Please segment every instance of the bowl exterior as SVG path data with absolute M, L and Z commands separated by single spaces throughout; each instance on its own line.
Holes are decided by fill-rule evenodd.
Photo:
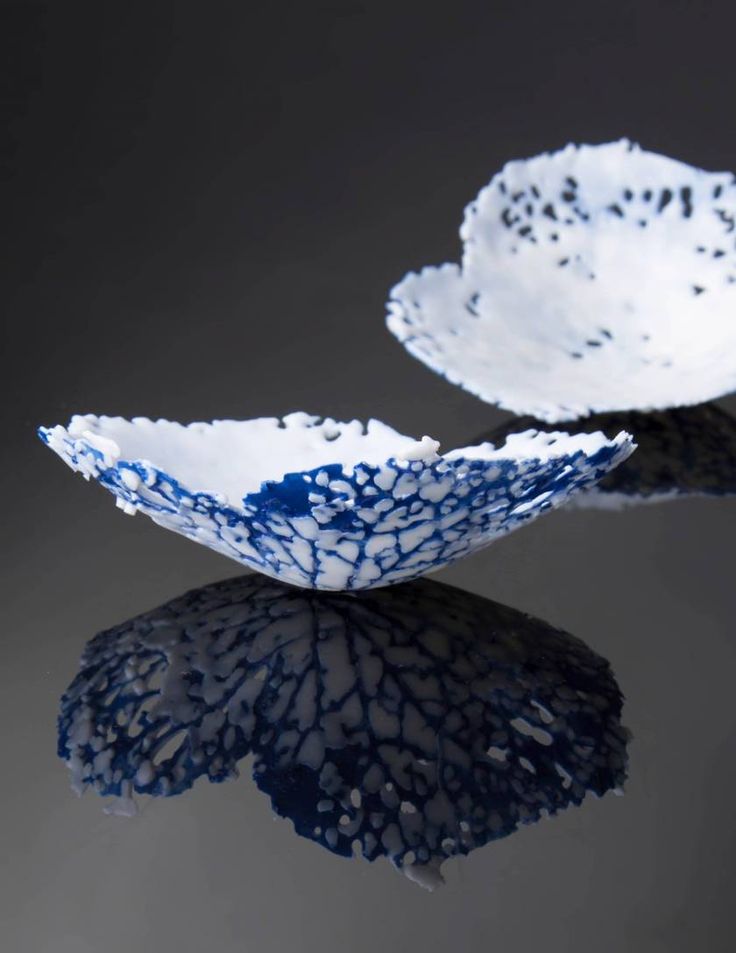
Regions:
M 304 473 L 289 474 L 277 482 L 266 482 L 259 493 L 247 495 L 237 507 L 221 496 L 188 490 L 176 478 L 145 462 L 114 459 L 82 438 L 71 437 L 63 427 L 39 430 L 41 438 L 73 469 L 99 482 L 116 497 L 117 505 L 129 515 L 141 511 L 162 526 L 207 546 L 255 570 L 299 587 L 339 591 L 385 586 L 422 576 L 477 550 L 554 507 L 564 504 L 575 492 L 590 486 L 632 452 L 632 443 L 624 434 L 587 456 L 582 450 L 543 461 L 536 459 L 463 459 L 402 462 L 391 460 L 380 466 L 360 464 L 347 474 L 339 463 Z

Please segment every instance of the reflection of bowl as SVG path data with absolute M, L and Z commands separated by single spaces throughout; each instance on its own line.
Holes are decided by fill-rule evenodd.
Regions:
M 131 794 L 172 795 L 188 790 L 200 776 L 221 782 L 237 775 L 237 762 L 252 753 L 255 781 L 281 815 L 292 819 L 296 832 L 341 855 L 386 856 L 413 879 L 430 888 L 443 882 L 439 867 L 448 856 L 467 853 L 528 823 L 621 785 L 625 777 L 627 732 L 620 725 L 622 697 L 607 662 L 577 639 L 513 609 L 429 580 L 369 593 L 334 595 L 294 589 L 253 574 L 195 590 L 95 637 L 86 645 L 79 673 L 63 697 L 59 722 L 59 754 L 68 762 L 78 791 L 89 783 L 102 794 L 122 797 L 113 810 L 136 811 Z
M 639 503 L 659 502 L 689 496 L 736 496 L 736 419 L 713 402 L 702 405 L 648 413 L 626 412 L 597 414 L 576 421 L 576 431 L 612 434 L 625 430 L 634 435 L 637 451 L 613 471 L 607 474 L 594 486 L 574 496 L 572 506 L 616 509 Z M 552 425 L 530 418 L 517 419 L 485 433 L 480 439 L 500 444 L 509 433 L 528 427 L 537 430 L 552 429 Z
M 486 401 L 549 421 L 568 420 L 598 411 L 661 408 L 699 403 L 736 389 L 736 256 L 735 251 L 736 187 L 731 173 L 708 173 L 622 141 L 599 146 L 569 146 L 559 152 L 508 163 L 467 208 L 461 234 L 464 243 L 462 265 L 448 264 L 407 275 L 390 293 L 388 327 L 416 358 Z
M 76 415 L 67 427 L 40 428 L 40 437 L 74 469 L 96 479 L 116 496 L 118 505 L 128 514 L 141 510 L 154 521 L 271 576 L 303 587 L 336 590 L 361 589 L 390 584 L 438 569 L 566 501 L 575 491 L 590 485 L 631 453 L 634 445 L 624 432 L 609 440 L 601 434 L 571 435 L 556 433 L 512 435 L 499 450 L 488 443 L 437 455 L 438 444 L 427 437 L 417 443 L 379 421 L 340 423 L 296 413 L 286 417 L 183 425 L 166 421 Z

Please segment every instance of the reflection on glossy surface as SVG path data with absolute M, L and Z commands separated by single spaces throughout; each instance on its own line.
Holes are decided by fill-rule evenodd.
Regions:
M 571 505 L 613 508 L 643 502 L 655 502 L 687 495 L 723 496 L 736 494 L 736 419 L 713 402 L 652 413 L 630 412 L 596 414 L 575 421 L 574 431 L 616 433 L 623 428 L 632 434 L 637 444 L 634 454 L 592 488 L 578 495 Z M 532 428 L 536 430 L 554 430 L 554 426 L 529 417 L 517 418 L 479 437 L 495 443 L 503 440 L 506 434 Z
M 732 173 L 707 172 L 622 139 L 616 142 L 576 145 L 507 163 L 466 208 L 460 235 L 463 244 L 461 261 L 408 273 L 389 294 L 387 326 L 410 353 L 435 371 L 489 403 L 549 421 L 569 421 L 587 413 L 627 409 L 659 409 L 717 398 L 736 390 L 733 235 L 736 216 L 736 181 Z
M 600 795 L 624 782 L 627 733 L 620 723 L 622 696 L 608 664 L 579 640 L 523 613 L 448 586 L 425 580 L 363 594 L 321 594 L 290 588 L 261 576 L 250 575 L 200 588 L 96 636 L 87 644 L 77 676 L 63 697 L 59 726 L 59 753 L 69 764 L 78 791 L 88 785 L 132 808 L 131 794 L 172 795 L 185 791 L 202 775 L 218 782 L 237 776 L 237 762 L 252 752 L 254 778 L 277 812 L 291 819 L 297 832 L 342 855 L 385 856 L 417 882 L 431 889 L 443 881 L 438 867 L 449 856 L 466 853 L 571 804 L 579 804 L 588 791 Z

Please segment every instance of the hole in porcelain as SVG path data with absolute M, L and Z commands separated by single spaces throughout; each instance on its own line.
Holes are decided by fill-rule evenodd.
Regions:
M 506 762 L 507 758 L 507 754 L 506 750 L 494 745 L 488 748 L 487 753 L 488 757 L 502 763 Z
M 153 764 L 159 765 L 174 757 L 186 740 L 187 735 L 186 731 L 182 730 L 177 732 L 168 739 L 155 753 L 153 757 Z
M 662 408 L 701 402 L 736 389 L 736 250 L 736 190 L 733 174 L 706 172 L 623 141 L 597 146 L 569 146 L 558 152 L 508 163 L 467 208 L 461 234 L 463 245 L 462 265 L 447 264 L 408 274 L 390 293 L 388 327 L 413 355 L 444 376 L 487 401 L 549 421 L 568 420 L 594 411 Z
M 553 738 L 551 734 L 543 729 L 532 724 L 522 717 L 517 717 L 510 721 L 511 727 L 521 734 L 528 736 L 538 743 L 547 746 L 552 744 Z

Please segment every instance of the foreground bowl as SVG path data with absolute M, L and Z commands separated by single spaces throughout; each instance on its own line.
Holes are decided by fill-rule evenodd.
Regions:
M 735 252 L 736 188 L 733 174 L 706 172 L 623 141 L 597 146 L 569 146 L 558 152 L 507 164 L 467 208 L 462 229 L 463 264 L 447 264 L 407 275 L 390 293 L 388 327 L 412 354 L 451 381 L 488 402 L 547 421 L 569 420 L 595 412 L 632 409 L 651 410 L 699 403 L 736 390 L 736 256 Z
M 532 431 L 510 435 L 500 449 L 487 442 L 438 455 L 439 444 L 427 437 L 417 442 L 378 421 L 341 423 L 295 412 L 285 417 L 184 425 L 163 420 L 75 416 L 67 427 L 39 428 L 40 437 L 72 468 L 97 480 L 117 497 L 117 505 L 130 515 L 140 510 L 160 525 L 208 546 L 256 570 L 301 587 L 334 590 L 362 589 L 391 584 L 433 571 L 473 551 L 568 500 L 572 494 L 593 484 L 629 455 L 635 446 L 625 431 L 610 440 L 601 433 L 573 435 Z

